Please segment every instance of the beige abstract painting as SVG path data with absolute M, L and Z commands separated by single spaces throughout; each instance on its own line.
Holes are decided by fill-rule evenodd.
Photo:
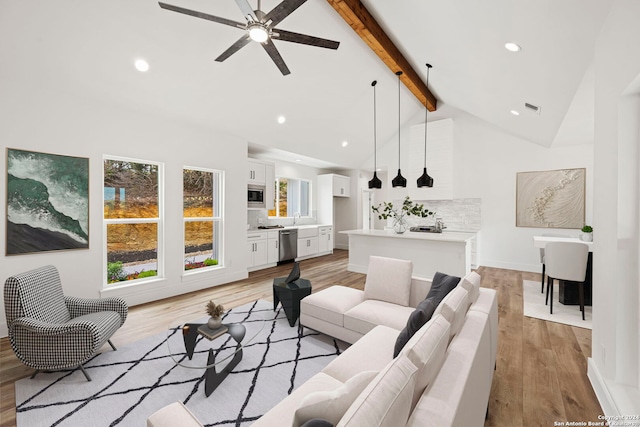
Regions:
M 585 184 L 586 169 L 581 168 L 577 169 L 565 169 L 549 171 L 522 172 L 517 173 L 516 194 L 516 226 L 521 227 L 556 228 L 580 228 L 584 225 L 585 217 Z

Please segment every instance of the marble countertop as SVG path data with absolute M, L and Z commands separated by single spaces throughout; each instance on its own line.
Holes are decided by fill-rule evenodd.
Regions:
M 365 236 L 404 239 L 411 239 L 437 241 L 456 242 L 465 242 L 477 236 L 474 233 L 452 232 L 445 231 L 441 233 L 436 233 L 414 232 L 408 231 L 402 234 L 398 234 L 391 230 L 387 230 L 369 229 L 367 230 L 362 229 L 341 231 L 339 232 L 343 234 Z
M 279 228 L 270 228 L 266 229 L 254 228 L 250 228 L 246 231 L 249 233 L 256 233 L 272 231 L 276 231 L 292 229 L 303 229 L 323 227 L 329 227 L 333 225 L 327 224 L 303 224 L 301 225 L 292 225 L 286 226 Z

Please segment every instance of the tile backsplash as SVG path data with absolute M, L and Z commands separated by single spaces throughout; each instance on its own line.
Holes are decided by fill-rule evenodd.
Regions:
M 438 200 L 429 200 L 427 201 L 415 200 L 415 202 L 424 204 L 427 209 L 437 212 L 435 217 L 430 217 L 426 220 L 412 216 L 408 216 L 407 221 L 410 226 L 423 225 L 434 225 L 436 217 L 442 219 L 447 230 L 454 231 L 480 231 L 481 223 L 481 198 L 466 198 L 464 199 Z M 394 200 L 393 203 L 398 205 L 402 204 L 402 200 Z M 388 220 L 388 226 L 392 226 L 391 220 Z

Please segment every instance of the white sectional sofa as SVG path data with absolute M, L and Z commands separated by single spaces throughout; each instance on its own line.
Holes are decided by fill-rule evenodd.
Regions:
M 496 360 L 497 342 L 497 295 L 493 289 L 480 288 L 480 276 L 472 271 L 439 302 L 432 317 L 411 336 L 401 350 L 396 345 L 401 330 L 423 315 L 415 307 L 425 307 L 425 300 L 432 286 L 432 280 L 411 277 L 412 262 L 372 256 L 364 291 L 338 286 L 331 287 L 306 297 L 301 304 L 301 324 L 353 344 L 320 372 L 308 380 L 252 425 L 256 427 L 315 426 L 363 427 L 483 426 L 485 418 Z M 178 402 L 162 409 L 148 419 L 148 427 L 164 426 L 168 417 L 184 416 L 186 421 L 193 422 L 193 416 Z M 395 358 L 394 349 L 400 353 Z M 316 418 L 328 421 L 328 425 Z

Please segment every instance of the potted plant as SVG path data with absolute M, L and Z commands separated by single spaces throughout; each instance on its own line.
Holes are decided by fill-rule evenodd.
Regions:
M 376 206 L 372 206 L 373 212 L 377 213 L 379 219 L 385 219 L 392 218 L 394 231 L 399 234 L 403 233 L 407 230 L 406 216 L 410 216 L 412 215 L 423 218 L 435 215 L 435 212 L 431 211 L 424 207 L 424 205 L 412 201 L 408 195 L 404 200 L 401 206 L 395 208 L 392 202 L 384 202 Z
M 586 225 L 581 228 L 582 233 L 580 237 L 582 241 L 589 242 L 593 241 L 593 229 L 590 225 Z
M 218 329 L 221 325 L 221 316 L 224 312 L 224 307 L 221 305 L 216 305 L 211 299 L 206 305 L 206 311 L 210 317 L 207 322 L 207 326 L 212 329 Z

